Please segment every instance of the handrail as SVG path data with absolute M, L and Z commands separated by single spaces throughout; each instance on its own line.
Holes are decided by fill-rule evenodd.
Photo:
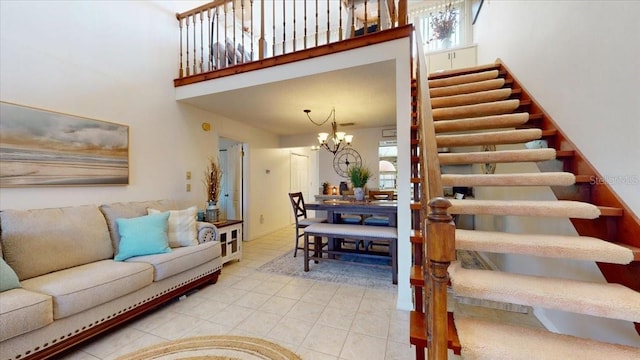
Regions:
M 216 0 L 190 10 L 176 14 L 180 31 L 180 45 L 178 78 L 211 72 L 232 66 L 307 49 L 341 41 L 356 36 L 356 29 L 362 26 L 363 35 L 373 32 L 368 26 L 373 26 L 375 18 L 376 32 L 406 24 L 406 0 L 400 0 L 396 11 L 394 0 L 342 0 L 338 2 L 326 0 L 307 0 L 296 8 L 297 1 L 233 0 Z M 355 13 L 357 7 L 365 8 L 364 19 L 358 19 Z M 348 18 L 345 22 L 347 26 L 343 27 L 343 17 Z
M 452 204 L 443 197 L 443 190 L 435 134 L 435 130 L 428 84 L 428 74 L 422 41 L 419 31 L 415 31 L 415 40 L 417 44 L 416 78 L 417 92 L 417 109 L 420 144 L 420 159 L 421 223 L 425 240 L 423 246 L 424 261 L 423 270 L 425 285 L 424 308 L 426 312 L 425 323 L 427 334 L 428 360 L 447 359 L 448 355 L 448 340 L 447 289 L 449 278 L 447 270 L 451 262 L 456 259 L 455 242 L 455 225 L 447 210 Z M 432 210 L 427 214 L 428 206 Z

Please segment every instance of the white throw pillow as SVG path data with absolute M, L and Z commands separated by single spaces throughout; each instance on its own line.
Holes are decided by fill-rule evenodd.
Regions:
M 169 210 L 168 229 L 169 246 L 173 248 L 177 247 L 198 245 L 196 219 L 197 209 L 196 205 L 183 210 Z M 154 214 L 162 212 L 156 209 L 148 208 L 148 214 Z

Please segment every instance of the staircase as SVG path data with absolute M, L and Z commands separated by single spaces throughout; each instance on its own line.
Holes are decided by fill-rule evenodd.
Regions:
M 543 308 L 633 322 L 640 332 L 640 221 L 606 184 L 592 180 L 601 177 L 593 167 L 521 85 L 499 59 L 496 63 L 429 75 L 428 81 L 419 77 L 427 68 L 418 67 L 418 80 L 413 83 L 413 115 L 412 136 L 413 232 L 411 238 L 413 257 L 410 281 L 413 288 L 415 309 L 411 314 L 410 342 L 416 346 L 416 359 L 424 359 L 426 348 L 429 359 L 445 359 L 449 348 L 466 359 L 640 359 L 640 348 L 620 345 L 462 316 L 447 308 L 447 290 L 457 297 Z M 532 276 L 493 270 L 464 269 L 455 259 L 455 249 L 487 253 L 516 254 L 597 263 L 608 283 L 584 282 L 559 273 L 557 277 Z M 535 233 L 518 234 L 501 231 L 456 230 L 451 217 L 465 214 L 502 219 L 507 216 L 532 219 L 537 228 Z M 579 236 L 555 235 L 545 229 L 545 222 L 552 218 L 570 219 Z M 545 200 L 523 198 L 518 190 L 527 187 L 548 187 L 557 199 Z M 477 199 L 445 199 L 443 188 L 470 187 L 477 191 Z M 454 172 L 459 164 L 475 170 L 472 174 Z M 449 169 L 445 174 L 440 173 L 441 167 Z

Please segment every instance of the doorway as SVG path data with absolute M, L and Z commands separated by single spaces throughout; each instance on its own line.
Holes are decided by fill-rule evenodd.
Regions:
M 310 193 L 309 189 L 310 185 L 309 178 L 309 156 L 298 154 L 292 152 L 290 155 L 290 192 L 301 192 L 305 201 L 310 201 Z M 290 223 L 295 223 L 294 215 L 291 212 L 290 219 Z
M 219 145 L 219 152 L 220 164 L 223 172 L 222 176 L 219 209 L 220 207 L 220 215 L 222 219 L 238 220 L 243 220 L 243 165 L 244 145 L 234 140 L 220 137 Z

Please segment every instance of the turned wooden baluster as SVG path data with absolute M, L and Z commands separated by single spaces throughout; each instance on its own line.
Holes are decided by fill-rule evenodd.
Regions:
M 307 47 L 307 7 L 307 3 L 305 0 L 304 5 L 304 45 L 305 50 Z
M 204 72 L 204 49 L 203 44 L 204 46 L 203 38 L 204 40 L 204 35 L 203 28 L 204 30 L 203 23 L 203 11 L 199 12 L 200 24 L 200 56 L 199 71 L 200 73 Z
M 275 12 L 275 3 L 273 3 L 272 6 L 272 35 L 273 33 L 272 45 L 273 49 L 272 56 L 276 56 L 276 29 L 275 25 L 276 21 Z
M 286 52 L 286 3 L 284 0 L 282 3 L 283 7 L 282 5 L 283 25 L 282 29 L 283 34 L 282 39 L 282 53 L 285 54 Z
M 317 47 L 318 45 L 319 26 L 318 25 L 318 11 L 319 13 L 318 6 L 318 0 L 316 0 L 315 3 L 316 7 L 315 8 L 315 45 L 313 46 Z
M 208 38 L 209 58 L 207 68 L 208 72 L 214 70 L 213 65 L 213 49 L 212 28 L 212 18 L 211 9 L 207 9 L 208 34 Z
M 351 10 L 350 8 L 351 13 L 351 17 L 352 21 L 351 20 L 350 38 L 353 38 L 355 35 L 355 25 L 356 21 L 355 12 L 355 1 L 352 1 L 351 4 Z
M 266 49 L 265 29 L 265 15 L 264 10 L 265 12 L 264 6 L 265 8 L 264 0 L 261 0 L 260 27 L 259 49 L 259 58 L 261 61 L 264 57 L 264 56 Z
M 251 59 L 252 61 L 255 60 L 254 57 L 254 37 L 253 39 L 254 34 L 254 30 L 253 11 L 253 1 L 255 0 L 250 0 L 250 6 L 251 24 L 250 28 L 251 32 L 250 40 L 251 46 Z
M 180 45 L 179 66 L 179 78 L 182 78 L 184 74 L 183 63 L 183 24 L 182 19 L 178 18 L 180 31 Z
M 339 35 L 339 41 L 341 41 L 343 40 L 343 36 L 342 19 L 342 1 L 339 1 L 339 32 L 338 37 Z
M 228 3 L 224 3 L 223 7 L 224 15 L 224 57 L 223 59 L 225 66 L 229 65 L 228 62 L 229 57 L 228 50 L 226 45 L 228 37 L 227 30 L 227 25 L 228 9 L 227 7 Z
M 293 45 L 293 52 L 297 51 L 296 50 L 296 3 L 294 0 L 293 5 L 293 35 L 292 39 Z
M 368 16 L 367 12 L 368 0 L 365 0 L 364 3 L 364 34 L 367 34 L 368 32 Z
M 327 42 L 325 43 L 329 44 L 330 42 L 330 4 L 329 0 L 327 0 Z
M 383 30 L 381 28 L 381 9 L 382 3 L 381 5 L 381 0 L 378 0 L 377 5 L 377 31 Z
M 408 23 L 407 16 L 408 12 L 407 5 L 407 0 L 399 0 L 398 7 L 398 26 L 402 26 L 407 24 Z
M 190 67 L 190 60 L 189 53 L 190 55 L 189 48 L 189 19 L 188 15 L 185 19 L 186 29 L 185 40 L 186 38 L 186 76 L 188 76 L 191 74 Z
M 192 17 L 193 27 L 193 66 L 192 73 L 195 74 L 197 73 L 197 50 L 196 29 L 196 14 L 194 14 L 190 17 Z
M 427 332 L 428 360 L 446 359 L 448 348 L 447 344 L 448 338 L 447 301 L 447 286 L 449 281 L 448 268 L 451 262 L 456 259 L 455 242 L 455 225 L 447 210 L 452 204 L 443 197 L 436 197 L 429 201 L 430 211 L 425 225 L 426 231 L 426 249 L 427 261 L 424 265 L 425 270 L 424 279 L 429 282 L 428 291 L 428 313 L 425 317 Z

